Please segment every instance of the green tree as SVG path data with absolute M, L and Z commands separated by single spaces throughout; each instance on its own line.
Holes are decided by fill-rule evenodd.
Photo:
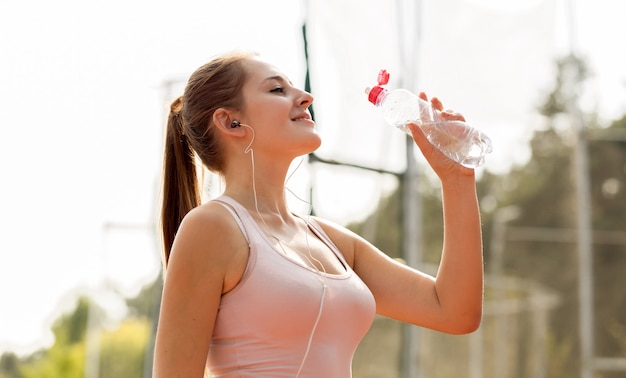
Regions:
M 575 95 L 588 75 L 584 62 L 571 56 L 557 62 L 559 72 L 555 87 L 539 110 L 546 118 L 545 128 L 536 131 L 531 143 L 532 157 L 527 165 L 513 169 L 507 176 L 487 177 L 491 192 L 502 206 L 515 205 L 522 209 L 521 217 L 509 223 L 513 232 L 516 227 L 530 227 L 543 229 L 547 235 L 556 230 L 575 230 L 576 224 L 572 137 L 573 127 L 563 127 L 562 123 L 573 120 L 562 115 L 575 103 Z M 618 230 L 626 230 L 626 195 L 625 190 L 626 145 L 624 141 L 598 137 L 598 135 L 612 134 L 626 127 L 626 117 L 615 122 L 606 129 L 599 126 L 593 114 L 584 114 L 583 119 L 586 131 L 583 135 L 588 138 L 589 176 L 591 189 L 594 273 L 595 355 L 605 357 L 623 356 L 625 352 L 623 341 L 626 327 L 626 298 L 623 273 L 626 263 L 625 246 Z M 561 305 L 552 313 L 550 329 L 551 337 L 550 376 L 578 376 L 580 369 L 579 342 L 578 265 L 576 239 L 573 235 L 569 240 L 540 240 L 532 237 L 518 238 L 507 243 L 505 267 L 508 275 L 530 279 L 556 290 L 561 298 Z M 491 218 L 486 217 L 486 229 L 490 229 Z M 595 377 L 610 377 L 607 372 Z M 486 238 L 486 250 L 489 250 L 489 238 Z
M 24 378 L 84 378 L 84 369 L 85 349 L 83 343 L 67 344 L 59 344 L 55 343 L 53 347 L 46 351 L 40 356 L 24 366 L 22 372 Z
M 103 310 L 99 308 L 87 297 L 79 297 L 76 303 L 76 307 L 71 311 L 62 315 L 53 323 L 52 330 L 56 340 L 51 347 L 21 358 L 12 353 L 4 353 L 0 358 L 0 378 L 83 378 L 85 374 L 86 348 L 86 335 L 90 315 L 98 314 L 100 320 L 106 318 Z M 144 365 L 152 362 L 146 360 L 146 356 L 150 353 L 153 327 L 153 318 L 155 302 L 160 296 L 161 281 L 159 276 L 153 283 L 146 285 L 136 297 L 127 299 L 131 315 L 114 329 L 95 330 L 91 332 L 100 332 L 100 342 L 98 346 L 99 376 L 103 378 L 112 377 L 141 377 L 145 375 Z
M 557 62 L 558 73 L 554 90 L 548 94 L 545 102 L 539 109 L 546 122 L 544 127 L 536 131 L 530 143 L 532 158 L 525 166 L 514 169 L 506 176 L 493 181 L 500 206 L 514 205 L 522 209 L 520 217 L 510 223 L 511 231 L 516 227 L 531 227 L 543 230 L 548 236 L 556 229 L 575 229 L 575 188 L 572 179 L 572 147 L 570 143 L 572 129 L 562 129 L 559 124 L 571 101 L 572 85 L 570 76 L 573 67 L 579 67 L 574 76 L 580 82 L 585 76 L 584 64 L 573 57 L 567 57 Z M 552 335 L 551 354 L 561 353 L 561 358 L 550 359 L 550 376 L 576 376 L 580 370 L 578 354 L 578 275 L 576 238 L 566 241 L 541 240 L 531 237 L 507 243 L 505 265 L 507 275 L 523 278 L 540 283 L 560 293 L 561 305 L 553 312 L 549 331 Z
M 16 354 L 11 352 L 5 352 L 0 357 L 0 378 L 23 378 L 19 368 L 20 364 L 20 360 Z
M 76 307 L 72 312 L 63 315 L 54 323 L 52 330 L 55 337 L 55 342 L 51 348 L 34 354 L 25 360 L 21 369 L 24 378 L 56 378 L 60 377 L 69 378 L 82 378 L 84 374 L 85 348 L 85 338 L 90 304 L 89 299 L 85 297 L 78 298 Z
M 79 297 L 76 307 L 73 312 L 62 316 L 53 324 L 52 329 L 55 339 L 55 343 L 64 344 L 77 344 L 83 342 L 85 339 L 90 307 L 90 300 L 86 297 Z
M 133 377 L 142 377 L 144 368 L 144 358 L 150 335 L 150 321 L 146 318 L 133 318 L 123 321 L 118 328 L 114 330 L 104 332 L 102 336 L 100 354 L 100 378 L 106 378 Z
M 594 234 L 594 292 L 596 355 L 603 357 L 623 357 L 626 353 L 626 296 L 624 289 L 626 283 L 623 273 L 626 267 L 626 183 L 626 137 L 626 116 L 614 122 L 608 129 L 591 130 L 589 136 L 591 194 L 593 203 L 592 211 Z
M 158 275 L 155 280 L 145 285 L 136 296 L 126 299 L 126 303 L 133 317 L 141 317 L 149 319 L 154 319 L 158 314 L 159 307 L 162 288 L 162 276 Z

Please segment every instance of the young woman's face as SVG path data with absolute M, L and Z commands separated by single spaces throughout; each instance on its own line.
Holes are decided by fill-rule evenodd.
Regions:
M 312 95 L 293 86 L 289 79 L 273 66 L 262 60 L 255 58 L 245 62 L 248 78 L 243 88 L 244 105 L 242 123 L 246 124 L 255 129 L 255 139 L 254 146 L 255 150 L 267 146 L 270 151 L 298 156 L 312 152 L 320 146 L 321 140 L 315 129 L 315 124 L 311 118 L 308 108 L 313 102 Z

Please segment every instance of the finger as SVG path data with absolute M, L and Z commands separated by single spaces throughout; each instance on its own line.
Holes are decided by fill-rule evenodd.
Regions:
M 418 145 L 419 146 L 421 142 L 419 141 L 422 140 L 426 140 L 426 137 L 422 129 L 416 123 L 412 122 L 407 122 L 407 126 L 411 131 L 413 138 Z
M 453 110 L 446 109 L 440 113 L 442 117 L 443 118 L 447 120 L 456 120 L 465 121 L 465 119 L 463 115 L 457 112 L 451 111 Z
M 443 105 L 441 101 L 436 97 L 433 97 L 431 100 L 432 107 L 437 110 L 442 111 L 443 111 Z
M 425 101 L 428 101 L 427 94 L 426 96 L 425 92 L 420 92 L 419 95 L 420 98 Z
M 434 148 L 434 147 L 428 139 L 424 131 L 420 126 L 413 122 L 408 122 L 407 126 L 411 132 L 413 138 L 416 144 L 424 155 L 428 155 L 428 150 Z

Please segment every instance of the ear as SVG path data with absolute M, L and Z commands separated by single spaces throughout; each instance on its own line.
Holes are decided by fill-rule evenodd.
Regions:
M 232 135 L 245 135 L 245 132 L 242 132 L 241 128 L 232 128 L 231 126 L 232 122 L 236 119 L 236 115 L 233 111 L 223 108 L 218 108 L 214 113 L 212 118 L 214 124 L 220 132 Z

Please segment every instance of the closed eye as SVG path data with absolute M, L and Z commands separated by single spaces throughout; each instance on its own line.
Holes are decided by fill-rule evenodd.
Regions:
M 275 93 L 284 93 L 285 91 L 283 87 L 277 87 L 272 89 L 271 88 L 270 92 Z

